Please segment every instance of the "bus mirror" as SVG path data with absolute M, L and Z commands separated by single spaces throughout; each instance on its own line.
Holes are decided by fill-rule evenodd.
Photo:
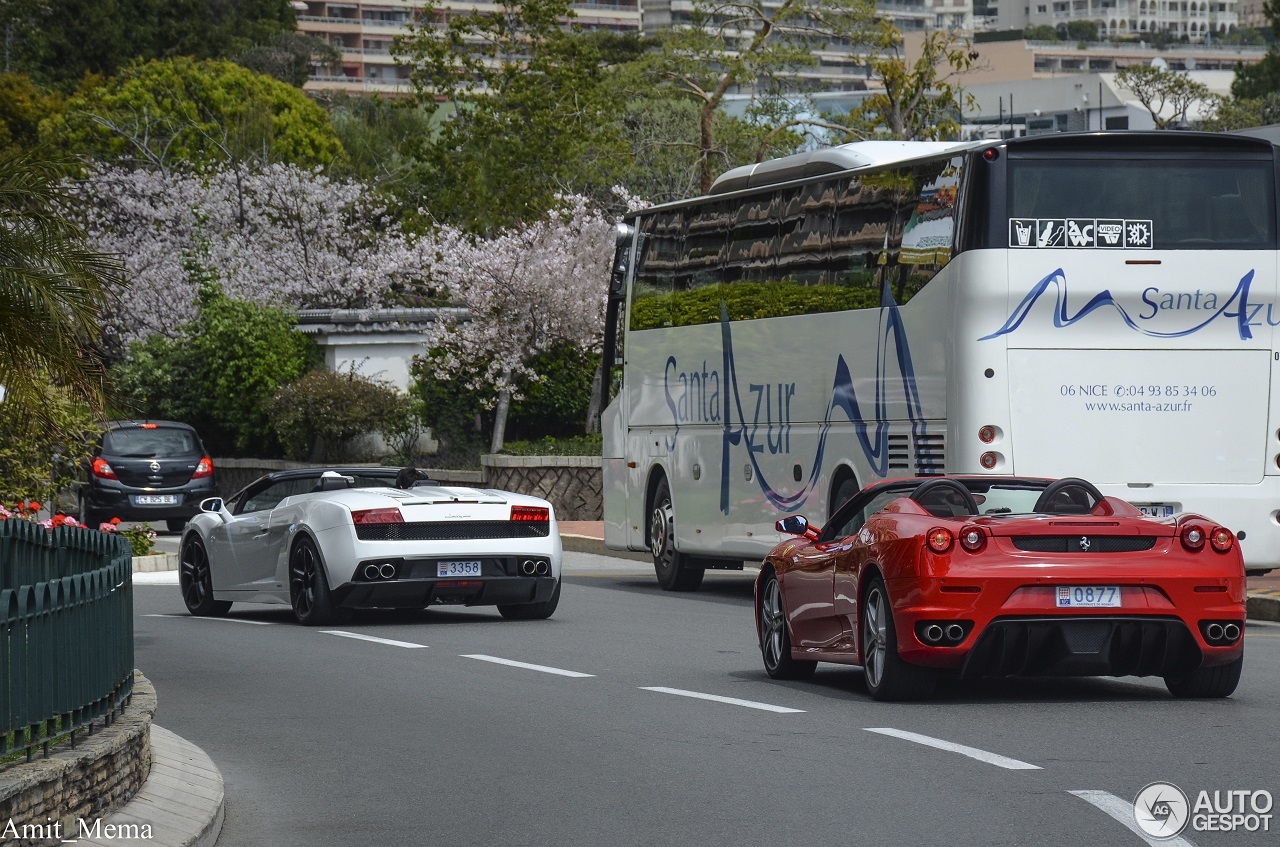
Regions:
M 809 527 L 807 519 L 802 515 L 793 515 L 777 521 L 775 527 L 778 532 L 795 535 L 806 535 Z
M 635 228 L 632 226 L 623 222 L 619 222 L 616 226 L 615 231 L 615 247 L 623 247 L 627 245 L 635 234 Z

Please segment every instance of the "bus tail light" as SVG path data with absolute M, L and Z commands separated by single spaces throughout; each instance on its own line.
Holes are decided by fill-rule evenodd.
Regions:
M 1206 538 L 1205 530 L 1199 525 L 1192 524 L 1184 528 L 1181 533 L 1181 542 L 1185 549 L 1192 552 L 1197 552 L 1203 549 Z
M 950 530 L 942 527 L 936 527 L 929 530 L 927 537 L 927 541 L 928 545 L 933 552 L 941 554 L 947 552 L 952 546 L 954 539 Z
M 1210 532 L 1209 536 L 1210 544 L 1215 551 L 1222 553 L 1228 552 L 1232 549 L 1234 542 L 1234 536 L 1231 531 L 1223 527 L 1218 527 Z
M 997 435 L 997 428 L 991 425 L 984 425 L 979 429 L 978 434 L 979 440 L 985 444 L 991 444 L 995 439 Z
M 999 463 L 1000 457 L 998 453 L 991 451 L 983 453 L 980 458 L 980 463 L 983 468 L 987 470 L 995 469 Z

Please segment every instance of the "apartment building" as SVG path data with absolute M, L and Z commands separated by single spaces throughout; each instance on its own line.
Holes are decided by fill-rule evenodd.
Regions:
M 305 87 L 310 91 L 341 90 L 353 93 L 398 94 L 407 88 L 408 69 L 397 66 L 389 50 L 395 37 L 406 32 L 408 24 L 422 4 L 413 0 L 379 0 L 375 2 L 331 2 L 327 0 L 296 0 L 298 30 L 319 37 L 341 50 L 341 61 L 328 68 L 317 69 Z M 624 32 L 652 32 L 669 27 L 690 25 L 693 8 L 692 0 L 574 0 L 575 23 L 585 29 Z M 970 31 L 973 26 L 973 0 L 881 0 L 876 9 L 903 32 L 920 32 L 940 28 Z M 850 91 L 866 89 L 866 59 L 851 45 L 834 45 L 816 53 L 817 65 L 802 72 L 805 82 L 827 91 Z M 496 4 L 470 0 L 458 0 L 447 7 L 464 13 L 476 9 L 496 9 Z
M 1073 22 L 1093 22 L 1098 24 L 1100 35 L 1111 38 L 1163 34 L 1175 39 L 1187 38 L 1192 42 L 1212 43 L 1214 37 L 1231 32 L 1240 25 L 1236 0 L 1000 0 L 996 14 L 996 28 L 1002 30 L 1019 30 L 1044 25 L 1055 27 Z

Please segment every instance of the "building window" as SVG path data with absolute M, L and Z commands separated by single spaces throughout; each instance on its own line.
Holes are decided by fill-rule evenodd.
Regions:
M 1118 117 L 1105 117 L 1105 130 L 1125 130 L 1129 129 L 1129 119 L 1127 115 Z

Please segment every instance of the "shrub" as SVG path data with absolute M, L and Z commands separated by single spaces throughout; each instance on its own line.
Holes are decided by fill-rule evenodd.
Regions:
M 11 397 L 0 402 L 0 499 L 10 500 L 37 496 L 51 502 L 56 493 L 66 488 L 78 477 L 81 467 L 88 461 L 100 430 L 89 407 L 51 380 L 44 387 L 38 400 L 46 423 L 32 413 L 32 409 Z
M 506 434 L 516 439 L 529 439 L 569 437 L 583 435 L 596 366 L 600 358 L 599 354 L 586 352 L 569 345 L 561 345 L 535 357 L 531 364 L 539 379 L 522 381 L 518 388 L 520 399 L 513 400 Z
M 402 422 L 404 399 L 389 384 L 363 376 L 353 368 L 343 374 L 320 370 L 309 372 L 277 393 L 269 408 L 270 425 L 291 460 L 334 461 L 349 458 L 351 442 L 358 436 L 376 432 L 386 432 Z
M 282 452 L 266 412 L 281 386 L 300 378 L 319 358 L 314 344 L 296 329 L 294 318 L 283 310 L 228 298 L 216 283 L 204 282 L 198 291 L 199 312 L 196 320 L 179 328 L 175 338 L 153 337 L 130 346 L 126 359 L 114 366 L 111 373 L 122 415 L 181 420 L 196 426 L 206 447 L 214 454 L 242 455 L 250 451 L 261 457 L 277 456 Z
M 411 370 L 413 381 L 411 394 L 420 405 L 421 421 L 432 430 L 432 434 L 438 443 L 435 464 L 445 467 L 464 468 L 479 467 L 479 457 L 487 447 L 485 405 L 489 399 L 466 387 L 466 376 L 455 376 L 439 366 L 444 352 L 434 349 L 421 356 L 415 357 Z

